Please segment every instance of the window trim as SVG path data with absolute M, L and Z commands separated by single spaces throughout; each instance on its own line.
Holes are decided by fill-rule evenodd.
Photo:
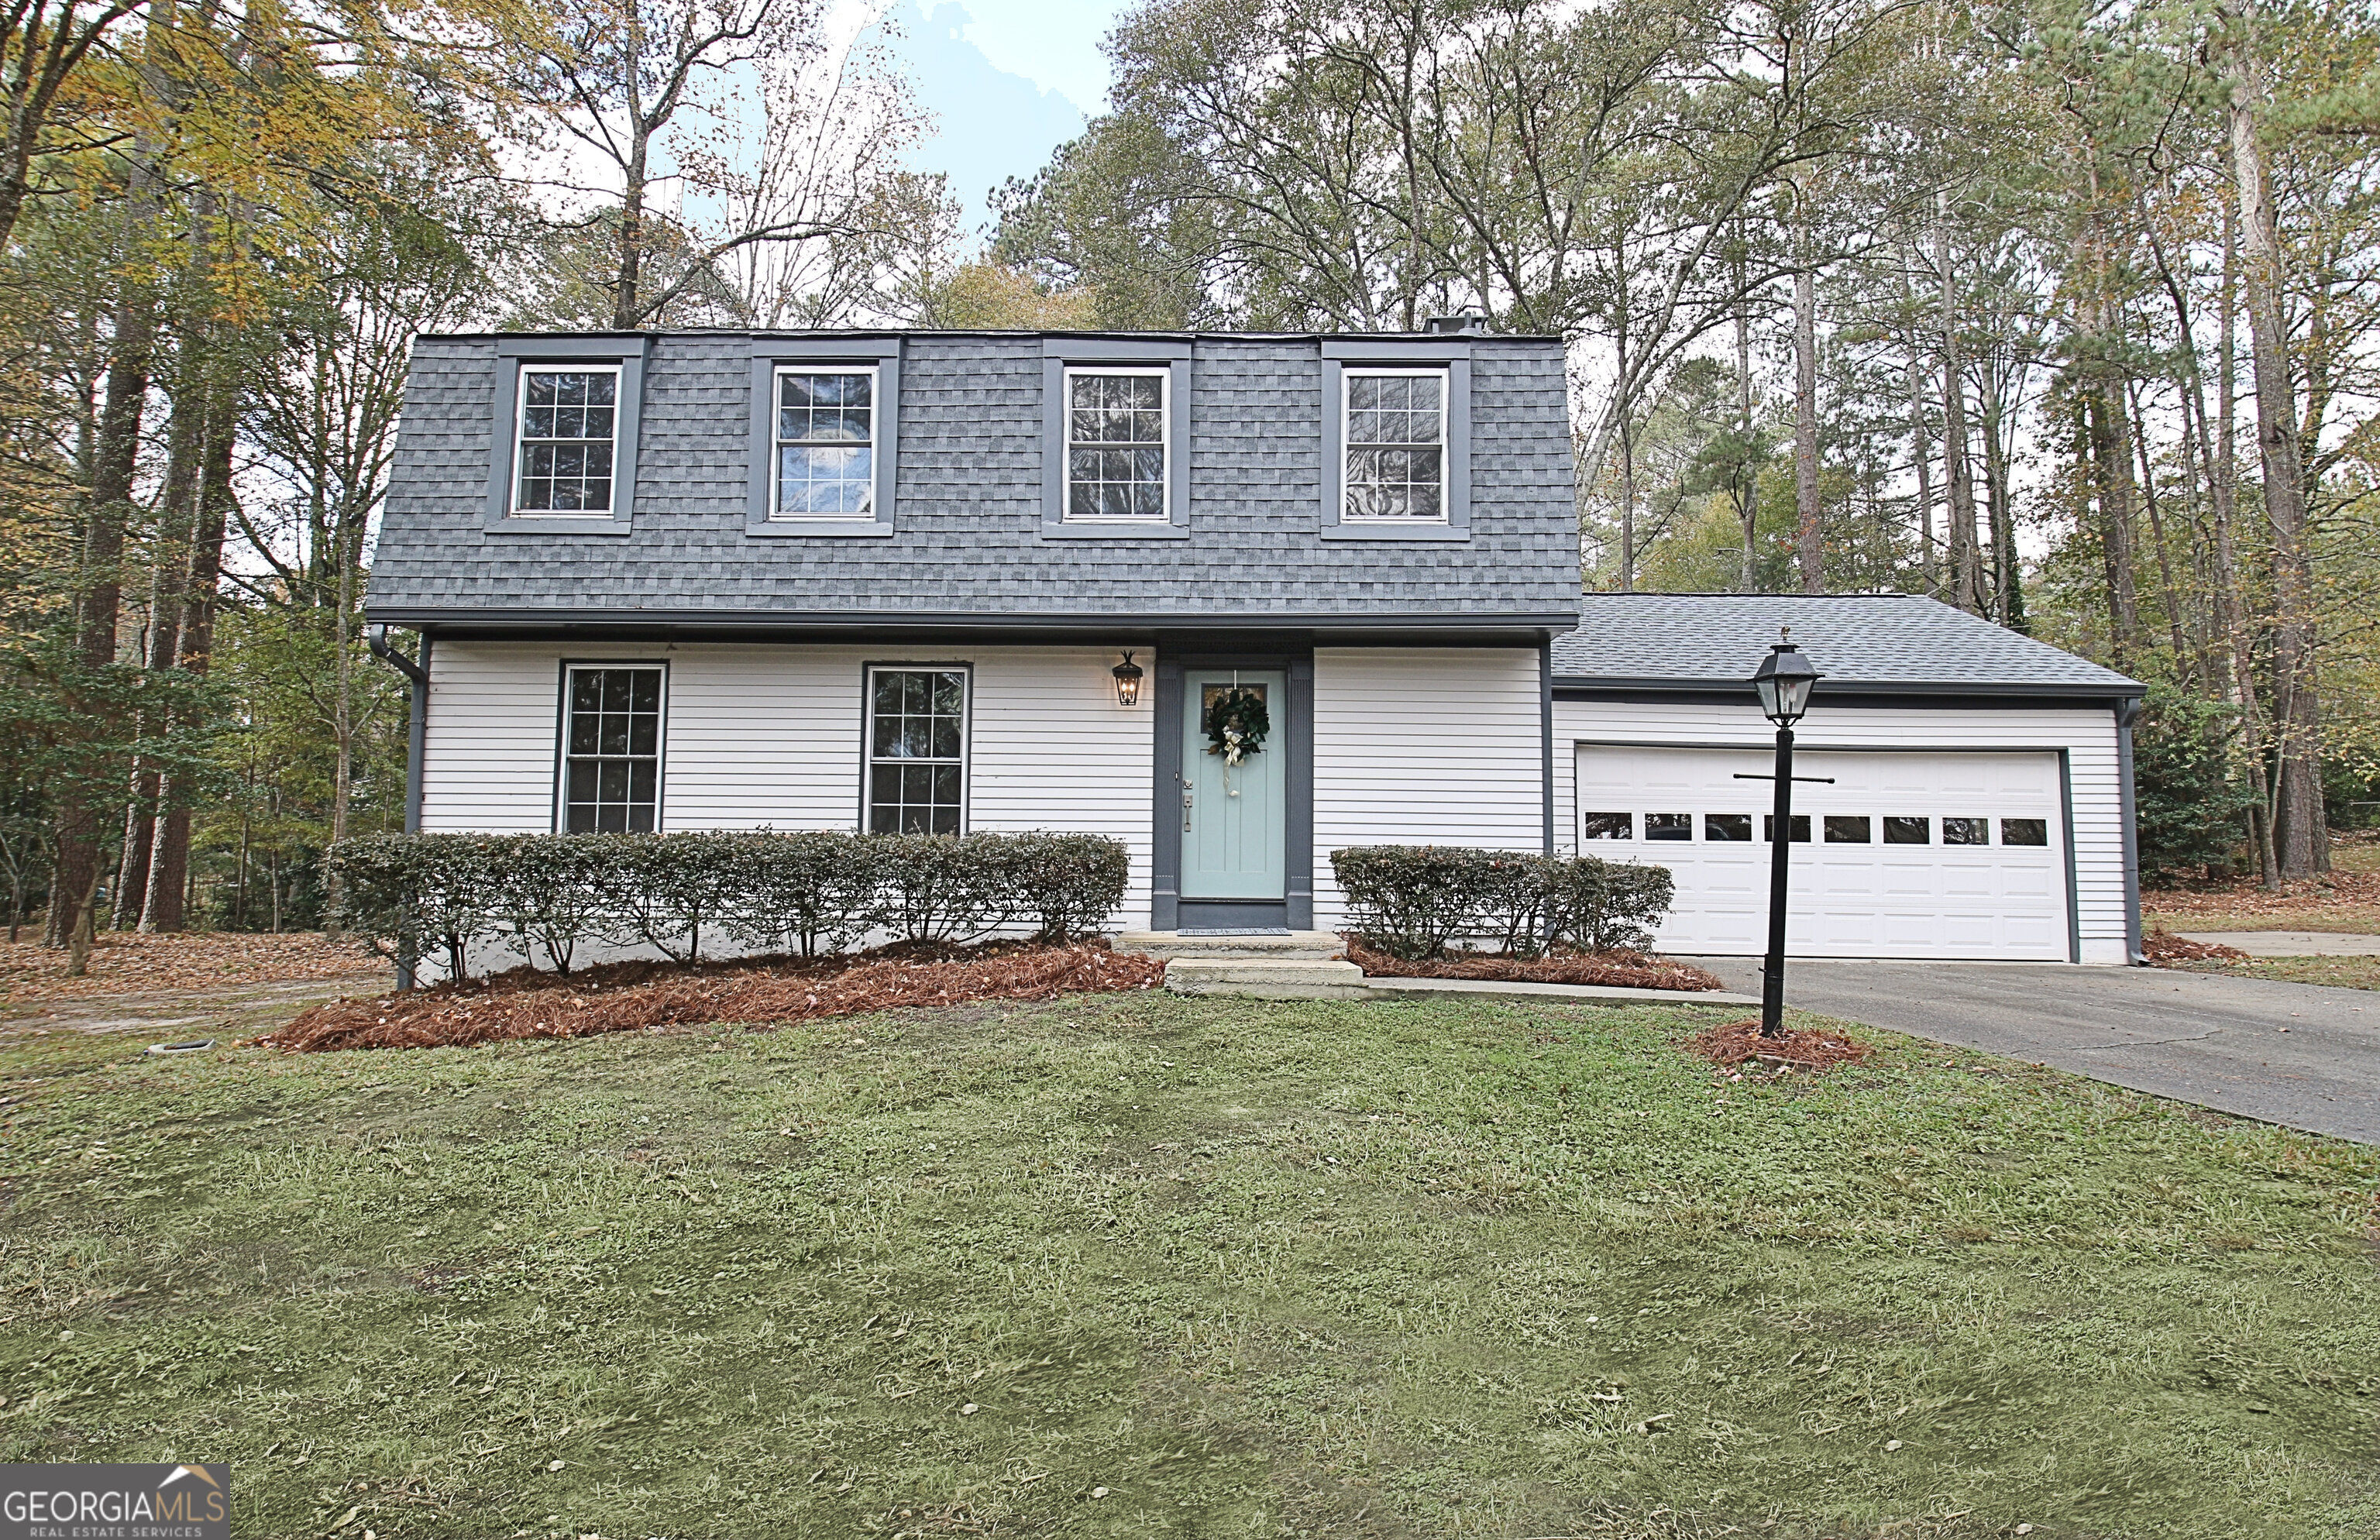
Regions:
M 880 672 L 955 672 L 962 675 L 963 700 L 961 712 L 959 836 L 964 836 L 972 829 L 973 713 L 976 697 L 972 662 L 958 661 L 914 661 L 891 660 L 862 662 L 860 680 L 856 832 L 869 832 L 872 806 L 871 772 L 877 762 L 872 750 L 874 710 L 874 679 Z
M 880 491 L 873 456 L 880 435 L 882 369 L 876 363 L 786 362 L 773 362 L 768 384 L 768 438 L 770 518 L 776 523 L 836 524 L 877 524 Z M 871 457 L 868 482 L 868 509 L 862 514 L 788 514 L 782 506 L 783 479 L 780 467 L 781 454 L 788 443 L 778 436 L 783 407 L 782 382 L 791 376 L 866 375 L 870 381 L 871 434 L 867 445 Z
M 1195 381 L 1191 343 L 1184 339 L 1043 338 L 1042 484 L 1043 515 L 1040 535 L 1043 540 L 1147 540 L 1188 538 L 1192 449 L 1190 403 Z M 1069 459 L 1068 381 L 1075 372 L 1157 372 L 1165 373 L 1164 419 L 1167 449 L 1165 518 L 1068 519 Z
M 899 336 L 755 337 L 750 342 L 749 457 L 747 536 L 766 538 L 888 538 L 895 532 L 903 346 Z M 875 373 L 873 513 L 871 516 L 779 515 L 776 510 L 776 381 L 782 371 L 832 371 L 839 368 L 849 372 L 867 368 Z
M 514 472 L 508 479 L 508 518 L 533 519 L 541 522 L 610 516 L 610 506 L 600 515 L 586 510 L 538 510 L 520 507 L 519 454 L 525 436 L 528 382 L 536 373 L 611 374 L 614 380 L 613 430 L 611 440 L 613 460 L 610 475 L 612 505 L 616 506 L 620 488 L 618 472 L 620 399 L 624 386 L 623 365 L 601 361 L 558 362 L 543 360 L 522 360 L 515 372 L 516 380 L 513 423 Z
M 1071 438 L 1072 386 L 1080 378 L 1154 378 L 1160 382 L 1160 451 L 1164 468 L 1160 479 L 1161 512 L 1159 516 L 1133 515 L 1105 515 L 1075 516 L 1067 511 L 1061 521 L 1069 526 L 1117 526 L 1150 530 L 1171 526 L 1174 493 L 1172 468 L 1176 455 L 1172 407 L 1172 370 L 1164 366 L 1102 364 L 1066 364 L 1061 379 L 1061 509 L 1071 510 L 1072 452 L 1080 445 Z
M 667 748 L 671 717 L 671 667 L 669 659 L 648 657 L 563 657 L 558 663 L 552 803 L 549 827 L 553 833 L 567 833 L 567 776 L 571 685 L 573 671 L 613 668 L 647 668 L 660 671 L 661 684 L 655 759 L 654 833 L 666 831 Z
M 1450 473 L 1453 383 L 1451 369 L 1432 366 L 1416 368 L 1345 363 L 1340 366 L 1339 438 L 1341 448 L 1336 462 L 1340 478 L 1340 517 L 1346 526 L 1366 529 L 1390 528 L 1421 528 L 1450 525 L 1451 510 Z M 1439 382 L 1440 514 L 1437 516 L 1350 517 L 1344 506 L 1351 489 L 1346 480 L 1346 456 L 1354 446 L 1347 428 L 1352 411 L 1352 391 L 1347 382 L 1354 380 L 1408 378 L 1432 376 Z
M 638 333 L 573 337 L 499 336 L 491 417 L 491 467 L 483 527 L 486 532 L 551 536 L 575 534 L 625 535 L 631 533 L 638 476 L 643 374 L 650 339 Z M 525 369 L 607 367 L 618 370 L 614 422 L 612 507 L 606 514 L 518 512 L 515 509 Z
M 1472 344 L 1439 337 L 1411 338 L 1330 338 L 1321 342 L 1322 415 L 1320 537 L 1326 540 L 1466 541 L 1471 539 Z M 1352 368 L 1358 375 L 1404 371 L 1443 371 L 1446 381 L 1443 407 L 1445 426 L 1441 519 L 1346 519 L 1346 374 Z

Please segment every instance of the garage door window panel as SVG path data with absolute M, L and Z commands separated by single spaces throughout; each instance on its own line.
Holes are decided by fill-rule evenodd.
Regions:
M 2001 819 L 2001 844 L 2008 846 L 2024 846 L 2046 847 L 2047 843 L 2047 822 L 2045 819 L 2023 818 Z
M 1872 821 L 1868 816 L 1826 815 L 1824 820 L 1825 837 L 1828 843 L 1866 844 L 1872 843 Z
M 1974 846 L 1989 844 L 1989 819 L 1982 818 L 1947 817 L 1943 819 L 1943 844 Z
M 1582 838 L 1585 840 L 1613 840 L 1625 841 L 1633 839 L 1633 814 L 1622 812 L 1588 812 L 1582 815 Z
M 1705 816 L 1704 839 L 1708 842 L 1722 843 L 1749 843 L 1752 838 L 1752 816 L 1748 814 L 1718 814 Z
M 1807 815 L 1791 815 L 1789 827 L 1789 840 L 1792 843 L 1809 843 L 1811 839 L 1811 818 Z M 1773 843 L 1775 838 L 1775 819 L 1773 814 L 1762 817 L 1762 843 Z
M 1649 841 L 1690 841 L 1692 837 L 1693 815 L 1683 813 L 1647 813 L 1645 817 L 1645 839 Z
M 1926 845 L 1931 843 L 1931 819 L 1923 817 L 1887 816 L 1883 819 L 1883 843 L 1899 845 Z

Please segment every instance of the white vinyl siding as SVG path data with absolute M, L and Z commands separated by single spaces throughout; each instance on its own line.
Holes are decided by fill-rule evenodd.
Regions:
M 862 816 L 863 672 L 868 664 L 971 665 L 973 675 L 966 828 L 980 831 L 1045 830 L 1105 834 L 1125 841 L 1132 856 L 1123 922 L 1145 926 L 1149 910 L 1153 712 L 1147 697 L 1130 709 L 1115 705 L 1112 650 L 1090 648 L 906 649 L 884 647 L 710 644 L 598 649 L 545 643 L 440 642 L 433 649 L 422 825 L 426 831 L 544 832 L 553 827 L 555 735 L 562 661 L 668 660 L 670 667 L 661 829 L 857 829 Z
M 2074 834 L 2075 925 L 2084 963 L 2120 964 L 2126 960 L 2126 912 L 2122 859 L 2122 813 L 2116 735 L 2112 709 L 2056 708 L 1956 709 L 1834 707 L 1819 695 L 1797 734 L 1797 750 L 1876 748 L 1947 758 L 1960 751 L 2066 750 L 2070 766 Z M 1751 703 L 1637 702 L 1558 699 L 1555 704 L 1556 839 L 1561 851 L 1578 849 L 1577 753 L 1579 744 L 1672 744 L 1768 750 L 1775 732 Z M 1597 855 L 1659 862 L 1662 844 L 1595 841 L 1585 848 Z M 1994 818 L 1993 848 L 2000 846 L 1998 806 L 1976 809 Z M 2063 847 L 2062 832 L 2052 828 L 2051 847 Z M 1937 816 L 1933 839 L 1937 847 L 1943 838 Z M 2004 810 L 2030 815 L 2031 806 Z M 1876 815 L 1897 810 L 1877 806 Z
M 1534 851 L 1543 847 L 1542 718 L 1538 655 L 1535 649 L 1318 649 L 1314 659 L 1314 857 L 1315 926 L 1334 930 L 1343 922 L 1343 902 L 1329 863 L 1332 850 L 1373 843 L 1434 843 Z

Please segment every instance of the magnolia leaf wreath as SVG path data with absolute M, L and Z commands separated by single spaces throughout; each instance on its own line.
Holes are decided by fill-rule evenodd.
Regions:
M 1247 755 L 1257 753 L 1269 730 L 1269 720 L 1262 696 L 1235 685 L 1219 693 L 1204 712 L 1203 727 L 1209 740 L 1208 752 L 1223 756 L 1227 766 L 1237 767 Z

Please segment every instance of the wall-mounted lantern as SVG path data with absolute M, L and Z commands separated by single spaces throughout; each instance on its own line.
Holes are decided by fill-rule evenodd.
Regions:
M 1144 670 L 1133 661 L 1133 652 L 1127 649 L 1123 654 L 1123 661 L 1111 670 L 1118 706 L 1125 708 L 1135 707 L 1139 699 Z

